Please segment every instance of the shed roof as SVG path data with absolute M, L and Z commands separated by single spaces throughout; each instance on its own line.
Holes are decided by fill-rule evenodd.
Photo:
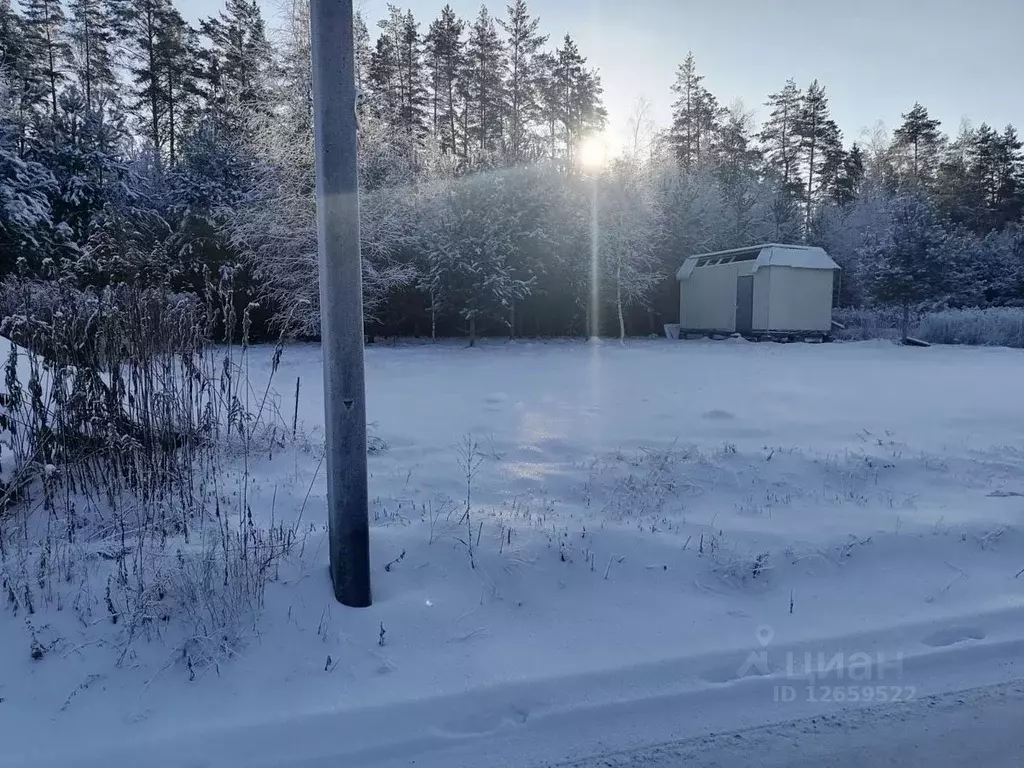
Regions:
M 694 255 L 687 258 L 676 274 L 678 280 L 688 279 L 701 259 L 715 259 L 748 257 L 743 260 L 754 261 L 754 271 L 763 266 L 781 266 L 810 269 L 836 270 L 841 268 L 822 248 L 818 247 L 768 243 L 754 246 Z

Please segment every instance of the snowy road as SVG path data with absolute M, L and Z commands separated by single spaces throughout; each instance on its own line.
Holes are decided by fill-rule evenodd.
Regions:
M 673 768 L 726 768 L 754 766 L 761 768 L 877 768 L 881 766 L 928 766 L 932 768 L 1018 768 L 1024 761 L 1024 683 L 1020 682 L 919 699 L 913 702 L 845 712 L 752 729 L 721 734 L 561 764 L 559 768 Z

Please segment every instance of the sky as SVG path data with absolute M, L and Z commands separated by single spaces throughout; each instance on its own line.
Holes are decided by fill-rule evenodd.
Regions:
M 762 102 L 792 77 L 803 88 L 816 77 L 827 88 L 834 116 L 848 145 L 881 121 L 891 131 L 916 100 L 925 105 L 947 133 L 956 133 L 962 120 L 1002 127 L 1011 122 L 1024 130 L 1024 58 L 1019 54 L 1024 23 L 1024 0 L 859 0 L 855 3 L 832 0 L 530 0 L 529 5 L 553 43 L 569 32 L 602 78 L 612 140 L 624 135 L 635 100 L 643 96 L 652 103 L 655 122 L 664 127 L 670 120 L 672 96 L 670 89 L 678 65 L 692 49 L 706 86 L 726 107 L 740 101 L 759 123 L 766 113 Z M 411 9 L 425 31 L 446 0 L 404 0 L 395 4 Z M 386 15 L 386 0 L 354 0 L 370 26 Z M 179 0 L 183 11 L 194 18 L 213 13 L 219 4 L 208 0 Z M 479 11 L 480 0 L 448 0 L 459 16 L 472 18 Z M 504 16 L 505 0 L 487 3 L 492 15 Z M 281 0 L 263 0 L 270 19 Z

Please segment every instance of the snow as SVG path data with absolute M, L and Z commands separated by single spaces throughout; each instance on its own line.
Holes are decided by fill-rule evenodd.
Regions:
M 866 653 L 871 661 L 858 686 L 913 688 L 916 696 L 1013 679 L 1024 641 L 1024 540 L 1020 528 L 1024 503 L 1024 405 L 1019 396 L 1024 360 L 1019 351 L 993 348 L 903 348 L 884 342 L 788 345 L 660 340 L 628 343 L 400 344 L 366 349 L 370 432 L 389 447 L 370 458 L 374 606 L 352 611 L 333 602 L 325 569 L 321 349 L 313 344 L 287 348 L 272 382 L 281 424 L 290 432 L 297 378 L 300 440 L 250 466 L 249 500 L 258 523 L 297 521 L 303 543 L 268 589 L 262 615 L 238 655 L 197 673 L 195 681 L 159 638 L 135 644 L 120 665 L 102 626 L 83 626 L 65 611 L 40 612 L 31 619 L 51 653 L 33 662 L 24 618 L 0 613 L 0 766 L 89 765 L 338 765 L 444 765 L 533 764 L 812 715 L 826 705 L 801 697 L 784 705 L 772 700 L 778 685 L 806 686 L 805 658 L 824 684 L 846 683 Z M 255 392 L 266 386 L 273 350 L 258 348 L 247 361 Z M 465 523 L 467 457 L 480 466 L 470 481 L 470 520 Z
M 822 247 L 772 244 L 765 245 L 694 255 L 687 258 L 676 273 L 677 280 L 689 279 L 699 260 L 710 257 L 757 253 L 753 268 L 754 271 L 765 266 L 781 266 L 811 269 L 836 270 L 841 269 Z
M 675 768 L 703 768 L 756 765 L 760 768 L 858 768 L 883 765 L 941 766 L 945 768 L 973 768 L 981 764 L 993 768 L 1017 768 L 1024 753 L 1024 735 L 1019 726 L 1024 714 L 1024 687 L 1019 683 L 981 688 L 932 697 L 890 707 L 849 711 L 801 719 L 764 727 L 721 733 L 604 756 L 597 760 L 586 758 L 563 768 Z
M 763 248 L 755 263 L 754 270 L 762 266 L 781 266 L 811 269 L 838 270 L 839 266 L 821 247 L 792 246 L 788 245 L 768 245 Z

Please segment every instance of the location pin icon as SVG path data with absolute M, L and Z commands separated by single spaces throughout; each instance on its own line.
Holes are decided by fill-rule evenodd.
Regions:
M 758 641 L 762 647 L 767 647 L 771 642 L 774 636 L 774 629 L 769 625 L 760 625 L 756 631 L 756 636 Z

